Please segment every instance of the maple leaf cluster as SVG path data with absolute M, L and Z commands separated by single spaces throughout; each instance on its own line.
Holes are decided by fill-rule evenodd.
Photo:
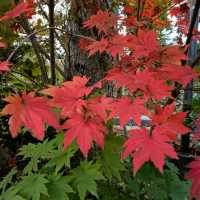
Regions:
M 87 87 L 88 78 L 82 77 L 76 77 L 71 81 L 66 82 L 60 87 L 55 86 L 42 91 L 42 93 L 52 98 L 48 100 L 44 97 L 36 97 L 31 93 L 24 93 L 20 96 L 12 96 L 5 99 L 9 104 L 3 109 L 2 113 L 12 115 L 9 121 L 11 134 L 14 138 L 20 131 L 20 127 L 25 126 L 32 132 L 33 136 L 39 139 L 44 139 L 44 125 L 49 124 L 56 128 L 65 130 L 64 146 L 68 147 L 75 139 L 83 154 L 87 156 L 94 140 L 102 149 L 104 145 L 104 137 L 107 132 L 106 127 L 106 122 L 114 117 L 119 116 L 121 125 L 124 126 L 132 117 L 140 128 L 141 124 L 141 115 L 148 116 L 151 120 L 151 130 L 146 130 L 141 126 L 141 130 L 130 132 L 130 137 L 125 144 L 125 156 L 133 155 L 133 168 L 136 172 L 146 161 L 152 161 L 159 170 L 163 171 L 164 159 L 166 155 L 175 159 L 176 155 L 170 142 L 175 141 L 178 134 L 186 134 L 190 130 L 182 124 L 186 114 L 185 112 L 174 113 L 175 109 L 174 104 L 158 107 L 157 104 L 163 100 L 171 97 L 171 92 L 176 82 L 185 85 L 194 78 L 196 78 L 196 74 L 190 67 L 182 66 L 179 59 L 185 59 L 184 53 L 176 46 L 160 46 L 156 32 L 145 29 L 139 29 L 137 35 L 129 34 L 125 35 L 121 35 L 115 30 L 117 18 L 118 17 L 105 11 L 98 11 L 97 14 L 92 16 L 89 20 L 84 23 L 85 27 L 90 28 L 96 27 L 99 32 L 104 32 L 105 36 L 99 41 L 90 42 L 85 47 L 91 57 L 96 51 L 109 53 L 114 57 L 121 55 L 119 63 L 112 68 L 107 74 L 105 80 L 115 80 L 118 88 L 126 86 L 129 90 L 129 95 L 118 99 L 112 99 L 102 96 L 89 98 L 94 88 L 95 87 Z M 152 156 L 148 155 L 140 161 L 139 145 L 146 141 L 149 145 L 149 152 Z M 58 125 L 58 121 L 51 109 L 54 108 L 60 108 L 60 117 L 66 120 L 63 125 Z M 155 148 L 160 149 L 160 153 L 155 156 Z M 181 73 L 176 75 L 176 67 Z M 137 143 L 135 148 L 130 144 Z M 142 148 L 141 151 L 146 151 Z M 161 146 L 166 147 L 162 149 Z
M 125 87 L 129 89 L 129 93 L 128 97 L 118 99 L 114 101 L 115 106 L 111 106 L 110 108 L 114 114 L 120 116 L 121 124 L 124 125 L 127 121 L 133 117 L 137 124 L 140 125 L 140 119 L 141 115 L 149 116 L 151 120 L 151 126 L 150 131 L 143 127 L 138 130 L 129 131 L 129 138 L 124 145 L 124 151 L 122 154 L 122 159 L 130 155 L 133 157 L 133 169 L 136 173 L 146 161 L 152 161 L 157 168 L 162 172 L 164 164 L 164 160 L 166 156 L 176 159 L 177 155 L 171 143 L 176 140 L 178 134 L 187 134 L 190 130 L 183 123 L 186 113 L 182 112 L 176 113 L 174 104 L 162 106 L 157 106 L 163 100 L 169 98 L 173 99 L 171 93 L 177 83 L 185 86 L 193 79 L 197 78 L 197 74 L 188 66 L 181 66 L 181 60 L 188 60 L 183 50 L 176 45 L 164 46 L 159 45 L 157 32 L 141 27 L 136 34 L 117 35 L 115 30 L 108 36 L 106 33 L 99 41 L 91 42 L 85 48 L 89 53 L 89 57 L 97 52 L 101 53 L 105 52 L 114 57 L 120 56 L 120 60 L 118 64 L 113 67 L 107 74 L 105 78 L 107 80 L 116 81 L 116 88 Z M 195 177 L 196 167 L 192 167 L 188 177 L 194 179 L 191 196 L 199 197 L 198 189 L 199 187 L 199 176 Z M 123 23 L 127 26 L 137 26 L 137 19 L 132 15 L 133 11 L 130 7 L 126 7 L 125 11 L 130 17 L 126 18 Z M 153 12 L 149 13 L 142 12 L 147 16 L 154 16 Z M 90 18 L 86 23 L 91 23 Z M 92 20 L 94 27 L 96 22 Z M 105 19 L 101 18 L 102 22 Z M 151 8 L 150 0 L 149 5 Z M 199 166 L 197 163 L 195 166 Z
M 45 136 L 45 126 L 50 125 L 58 130 L 64 130 L 65 133 L 64 144 L 65 149 L 75 140 L 84 156 L 87 157 L 94 141 L 102 150 L 104 147 L 104 140 L 105 136 L 108 132 L 107 127 L 107 122 L 117 116 L 120 116 L 120 123 L 123 127 L 132 117 L 139 128 L 136 130 L 129 131 L 128 138 L 124 144 L 124 149 L 122 153 L 122 159 L 128 156 L 132 157 L 133 170 L 135 173 L 141 168 L 143 164 L 150 161 L 162 172 L 165 162 L 166 157 L 177 159 L 177 154 L 172 144 L 176 140 L 178 135 L 183 135 L 191 131 L 183 123 L 186 116 L 186 112 L 176 112 L 174 100 L 172 96 L 172 92 L 178 84 L 185 87 L 191 80 L 197 78 L 196 72 L 188 66 L 181 65 L 181 61 L 187 59 L 184 53 L 184 50 L 175 45 L 162 46 L 159 41 L 157 32 L 147 28 L 146 24 L 152 23 L 152 19 L 160 14 L 160 6 L 155 7 L 154 1 L 148 1 L 144 6 L 144 12 L 139 14 L 141 25 L 138 24 L 138 20 L 134 14 L 134 8 L 127 6 L 124 11 L 126 14 L 126 18 L 120 18 L 115 14 L 105 11 L 98 11 L 96 15 L 91 16 L 84 24 L 85 28 L 95 28 L 100 36 L 100 40 L 82 41 L 80 45 L 83 48 L 92 56 L 97 52 L 109 54 L 116 61 L 111 70 L 109 70 L 103 80 L 115 81 L 118 89 L 124 87 L 128 89 L 128 95 L 115 99 L 106 97 L 105 94 L 97 96 L 92 95 L 96 87 L 102 90 L 100 82 L 93 86 L 87 86 L 88 80 L 86 77 L 75 76 L 72 81 L 65 82 L 60 86 L 54 86 L 41 91 L 44 96 L 37 96 L 32 92 L 19 95 L 11 95 L 5 99 L 8 103 L 2 111 L 3 115 L 11 115 L 9 122 L 11 136 L 16 137 L 20 132 L 20 127 L 26 127 L 37 139 L 42 140 Z M 22 1 L 10 11 L 7 12 L 0 20 L 12 19 L 19 16 L 23 13 L 28 16 L 32 11 L 31 9 L 34 1 Z M 194 180 L 194 185 L 192 191 L 192 196 L 199 197 L 198 189 L 199 183 L 199 161 L 194 161 L 189 167 L 197 171 L 192 171 L 187 175 Z M 135 33 L 129 32 L 123 35 L 119 33 L 118 21 L 129 28 L 136 27 Z M 10 63 L 6 61 L 0 63 L 0 71 L 9 71 Z M 144 127 L 141 122 L 141 116 L 147 116 L 150 120 L 150 127 Z M 1 47 L 5 47 L 4 43 L 0 43 Z M 167 104 L 168 100 L 171 100 L 172 104 Z M 157 22 L 157 27 L 162 22 Z M 198 178 L 194 178 L 197 172 Z M 65 121 L 60 124 L 61 119 Z

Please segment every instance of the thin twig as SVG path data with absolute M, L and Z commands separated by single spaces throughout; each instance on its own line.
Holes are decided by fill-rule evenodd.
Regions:
M 10 72 L 18 74 L 21 76 L 25 77 L 26 78 L 35 84 L 39 85 L 37 86 L 42 86 L 40 84 L 29 76 L 20 72 L 18 72 L 13 70 Z

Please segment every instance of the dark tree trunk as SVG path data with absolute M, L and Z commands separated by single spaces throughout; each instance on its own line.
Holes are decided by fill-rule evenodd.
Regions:
M 50 60 L 51 76 L 51 81 L 52 85 L 55 85 L 56 81 L 55 64 L 56 66 L 55 61 L 55 42 L 54 33 L 54 29 L 52 28 L 53 29 L 49 29 L 49 37 L 50 53 Z M 55 8 L 54 0 L 49 0 L 49 27 L 54 27 L 54 6 Z

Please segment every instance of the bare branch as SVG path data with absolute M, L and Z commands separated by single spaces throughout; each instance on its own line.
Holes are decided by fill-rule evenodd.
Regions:
M 44 59 L 41 55 L 39 49 L 39 45 L 35 37 L 31 37 L 35 35 L 31 33 L 34 31 L 31 28 L 27 19 L 25 18 L 27 17 L 22 16 L 20 22 L 20 23 L 25 31 L 26 31 L 27 34 L 32 35 L 29 38 L 32 44 L 34 50 L 37 57 L 41 72 L 41 75 L 42 81 L 44 84 L 48 84 L 48 76 L 46 68 Z M 8 59 L 9 61 L 10 57 L 10 55 Z

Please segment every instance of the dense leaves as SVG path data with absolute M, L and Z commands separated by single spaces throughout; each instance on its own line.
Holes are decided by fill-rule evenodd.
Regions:
M 0 186 L 3 193 L 2 199 L 31 199 L 35 200 L 44 199 L 73 199 L 78 197 L 82 200 L 89 196 L 98 198 L 98 183 L 103 187 L 113 185 L 115 193 L 119 188 L 121 193 L 130 190 L 130 185 L 133 186 L 131 192 L 124 195 L 119 194 L 119 198 L 134 199 L 181 199 L 187 197 L 187 184 L 181 182 L 175 170 L 166 163 L 167 157 L 174 159 L 179 158 L 172 143 L 177 141 L 177 136 L 186 134 L 192 131 L 183 124 L 187 114 L 186 112 L 177 112 L 173 92 L 184 88 L 189 82 L 198 77 L 197 73 L 191 67 L 181 65 L 188 59 L 183 50 L 177 45 L 168 45 L 161 41 L 162 30 L 167 28 L 168 20 L 167 12 L 172 16 L 178 16 L 176 23 L 180 30 L 180 38 L 188 32 L 185 27 L 187 23 L 186 16 L 188 9 L 187 3 L 176 0 L 171 8 L 171 2 L 166 0 L 156 1 L 151 0 L 142 2 L 128 1 L 117 1 L 107 10 L 100 9 L 83 23 L 83 27 L 90 30 L 95 39 L 85 36 L 69 34 L 72 38 L 82 36 L 80 47 L 88 52 L 88 57 L 108 58 L 110 66 L 105 66 L 106 74 L 104 78 L 92 86 L 89 78 L 76 76 L 69 81 L 62 82 L 60 78 L 51 82 L 58 81 L 59 85 L 46 87 L 49 80 L 46 62 L 39 57 L 38 62 L 40 66 L 45 88 L 39 92 L 44 96 L 37 96 L 35 92 L 20 92 L 16 89 L 16 94 L 4 98 L 8 104 L 2 110 L 2 115 L 10 115 L 9 122 L 9 127 L 12 137 L 16 137 L 22 132 L 21 127 L 27 128 L 36 139 L 43 140 L 45 136 L 47 125 L 52 126 L 58 132 L 64 132 L 64 137 L 60 134 L 50 141 L 46 140 L 42 143 L 32 144 L 22 147 L 19 154 L 26 163 L 21 180 L 16 180 L 16 185 L 7 189 L 12 182 L 15 171 L 10 174 Z M 7 11 L 0 17 L 0 21 L 10 21 L 23 17 L 30 18 L 35 12 L 35 0 L 22 0 L 13 6 L 11 10 Z M 190 171 L 187 177 L 193 181 L 191 196 L 200 199 L 199 158 L 189 165 Z M 130 121 L 134 119 L 134 129 L 123 135 L 123 139 L 113 133 L 115 117 L 119 117 L 120 123 L 119 129 L 123 129 Z M 108 98 L 103 81 L 112 81 L 116 88 L 116 98 Z M 11 63 L 7 61 L 0 61 L 0 71 L 3 75 L 10 71 Z M 38 38 L 34 35 L 30 38 L 38 58 L 37 48 L 43 49 L 36 43 Z M 131 167 L 129 156 L 132 156 L 132 169 L 136 175 L 133 179 L 128 171 Z M 30 35 L 31 29 L 28 22 L 23 27 Z M 141 122 L 142 117 L 149 118 L 147 127 Z M 89 161 L 81 161 L 80 151 Z M 6 48 L 5 43 L 0 40 L 0 48 Z M 64 66 L 64 74 L 67 68 L 71 70 L 75 66 Z M 106 194 L 101 194 L 102 199 L 111 198 Z M 174 194 L 173 187 L 182 192 Z M 98 66 L 102 67 L 101 59 L 97 60 Z M 118 13 L 112 12 L 117 4 Z M 69 51 L 73 39 L 69 38 Z M 120 154 L 123 146 L 124 148 L 121 158 L 125 160 L 120 160 Z M 58 41 L 62 40 L 60 35 L 56 33 Z M 76 161 L 72 166 L 71 162 L 74 156 Z M 81 8 L 73 2 L 72 7 Z M 71 65 L 71 55 L 68 56 L 69 64 Z M 160 197 L 155 194 L 157 190 L 161 193 Z M 54 60 L 51 50 L 50 61 Z M 164 178 L 156 171 L 157 169 L 162 173 Z M 120 174 L 127 169 L 125 176 Z M 151 162 L 156 169 L 145 166 L 151 166 Z M 49 60 L 49 55 L 42 52 Z M 51 65 L 52 78 L 54 70 Z M 63 48 L 67 52 L 66 43 Z M 126 95 L 122 92 L 126 88 Z M 55 68 L 60 70 L 59 65 Z M 126 181 L 129 186 L 124 185 Z M 31 76 L 30 81 L 34 81 Z M 76 152 L 79 147 L 80 152 Z M 169 188 L 165 186 L 171 184 Z

